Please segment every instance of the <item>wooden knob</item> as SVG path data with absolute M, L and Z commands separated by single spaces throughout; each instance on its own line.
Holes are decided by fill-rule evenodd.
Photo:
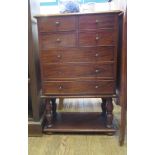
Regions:
M 97 25 L 99 22 L 100 21 L 96 19 L 95 23 L 96 22 Z
M 59 90 L 62 90 L 62 86 L 59 86 Z
M 100 37 L 96 36 L 96 40 L 99 40 L 99 38 Z
M 56 21 L 55 24 L 58 25 L 61 23 L 58 21 Z
M 57 55 L 57 58 L 61 58 L 61 55 Z
M 61 41 L 58 37 L 56 41 L 57 42 L 61 42 Z
M 96 52 L 95 57 L 98 57 L 100 55 L 97 53 Z
M 97 84 L 95 87 L 96 89 L 100 87 L 98 86 Z
M 100 71 L 97 69 L 94 71 L 97 73 Z

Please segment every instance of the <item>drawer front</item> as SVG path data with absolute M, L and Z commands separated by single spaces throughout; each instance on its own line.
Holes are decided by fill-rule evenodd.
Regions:
M 51 34 L 42 34 L 40 39 L 41 41 L 41 49 L 46 50 L 47 50 L 57 47 L 75 47 L 76 43 L 76 34 L 74 33 L 55 33 Z
M 43 92 L 45 95 L 48 94 L 78 94 L 78 95 L 82 94 L 86 95 L 87 94 L 114 94 L 115 92 L 115 82 L 113 81 L 64 81 L 57 81 L 53 82 L 44 82 L 43 85 Z
M 47 50 L 41 51 L 41 61 L 44 63 L 51 63 L 68 62 L 96 62 L 109 61 L 113 61 L 114 59 L 114 48 L 113 46 L 111 47 L 103 47 L 95 48 L 97 47 L 87 48 L 67 48 L 51 50 Z
M 57 78 L 61 79 L 66 78 L 92 78 L 99 77 L 107 79 L 113 79 L 114 75 L 114 65 L 113 63 L 109 64 L 95 63 L 80 63 L 78 64 L 74 63 L 70 63 L 68 64 L 43 64 L 42 66 L 42 70 L 43 80 L 49 80 L 53 78 L 57 79 Z
M 42 32 L 49 32 L 62 31 L 66 31 L 75 30 L 76 26 L 75 21 L 75 16 L 65 17 L 66 16 L 62 17 L 48 17 L 40 18 L 39 21 L 39 31 Z
M 114 30 L 110 29 L 112 30 L 93 31 L 81 31 L 79 34 L 79 46 L 101 46 L 108 45 L 112 46 L 116 43 L 115 42 Z
M 116 16 L 112 15 L 82 15 L 84 16 L 79 16 L 79 29 L 93 29 L 108 28 L 114 28 L 115 24 L 114 26 L 114 17 Z

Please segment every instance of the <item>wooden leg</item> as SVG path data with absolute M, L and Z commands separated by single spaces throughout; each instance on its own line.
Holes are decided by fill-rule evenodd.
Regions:
M 106 117 L 106 110 L 107 112 L 106 107 L 106 99 L 102 98 L 101 109 L 102 109 L 102 113 L 103 117 Z
M 52 113 L 51 112 L 52 108 L 50 103 L 50 99 L 46 99 L 45 103 L 46 101 L 46 114 L 47 128 L 53 127 L 52 126 Z
M 112 128 L 113 119 L 113 115 L 112 110 L 113 112 L 113 107 L 112 98 L 108 98 L 106 102 L 107 112 L 107 128 Z
M 51 98 L 52 104 L 52 111 L 53 119 L 57 118 L 56 117 L 56 111 L 57 107 L 56 102 L 56 98 Z

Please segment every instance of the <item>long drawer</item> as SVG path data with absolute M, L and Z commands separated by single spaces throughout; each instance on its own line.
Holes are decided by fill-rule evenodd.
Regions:
M 42 63 L 57 63 L 64 62 L 62 63 L 69 62 L 96 62 L 109 61 L 113 61 L 114 59 L 114 47 L 112 46 L 108 47 L 103 47 L 95 48 L 97 47 L 87 48 L 60 48 L 58 49 L 56 48 L 52 50 L 42 50 L 41 53 L 41 59 Z
M 51 49 L 55 47 L 75 47 L 76 43 L 76 34 L 73 30 L 73 32 L 63 33 L 65 32 L 61 33 L 52 33 L 42 34 L 40 37 L 41 46 L 40 46 L 42 50 L 47 50 Z
M 43 80 L 49 80 L 53 78 L 57 78 L 61 79 L 66 78 L 90 78 L 101 77 L 107 79 L 113 79 L 114 75 L 114 64 L 112 63 L 77 63 L 67 63 L 63 64 L 63 63 L 61 64 L 42 64 L 42 74 Z
M 91 31 L 80 31 L 79 36 L 79 46 L 98 46 L 111 45 L 115 45 L 116 40 L 115 38 L 115 34 L 113 29 L 109 29 L 105 30 Z
M 51 82 L 43 82 L 43 93 L 46 95 L 51 94 L 49 95 L 58 94 L 79 94 L 77 95 L 84 94 L 114 94 L 115 92 L 115 82 L 113 81 L 55 81 Z

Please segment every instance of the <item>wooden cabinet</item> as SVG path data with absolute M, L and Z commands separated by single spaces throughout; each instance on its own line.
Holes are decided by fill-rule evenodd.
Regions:
M 103 127 L 104 131 L 115 132 L 112 122 L 113 118 L 112 109 L 113 111 L 112 98 L 116 96 L 117 71 L 118 65 L 117 61 L 118 51 L 118 37 L 119 31 L 118 24 L 119 26 L 118 17 L 121 11 L 114 11 L 112 12 L 95 13 L 83 14 L 65 14 L 42 16 L 36 16 L 38 24 L 39 43 L 40 51 L 41 80 L 42 82 L 42 96 L 47 98 L 46 102 L 46 118 L 47 122 L 44 131 L 53 131 L 52 125 L 54 124 L 52 118 L 56 112 L 55 104 L 54 99 L 52 102 L 52 107 L 50 103 L 50 98 L 61 97 L 101 97 L 106 104 L 102 104 L 102 110 L 104 113 L 103 117 L 105 121 Z M 55 109 L 53 112 L 54 114 L 51 113 L 51 109 Z M 85 131 L 84 129 L 81 131 Z

